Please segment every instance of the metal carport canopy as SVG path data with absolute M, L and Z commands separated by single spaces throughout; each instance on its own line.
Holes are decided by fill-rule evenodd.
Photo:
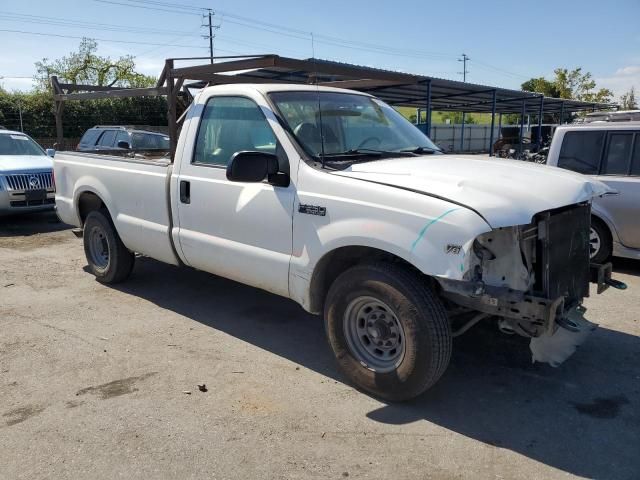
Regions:
M 319 59 L 308 59 L 302 60 L 272 55 L 264 55 L 224 61 L 210 65 L 174 69 L 173 74 L 180 75 L 204 82 L 210 85 L 241 82 L 315 83 L 352 89 L 372 94 L 395 106 L 423 108 L 430 104 L 431 110 L 440 111 L 480 112 L 539 114 L 541 106 L 544 114 L 613 108 L 617 105 L 546 97 L 539 93 L 522 91 L 469 83 L 421 75 L 417 75 Z M 495 111 L 492 105 L 495 91 Z

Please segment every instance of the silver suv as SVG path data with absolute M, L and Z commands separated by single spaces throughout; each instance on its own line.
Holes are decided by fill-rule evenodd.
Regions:
M 53 176 L 53 162 L 51 157 L 56 153 L 50 149 L 45 152 L 33 139 L 21 132 L 0 129 L 0 215 L 38 211 L 55 209 L 55 188 Z
M 571 170 L 594 177 L 611 187 L 617 194 L 594 199 L 591 234 L 591 259 L 596 263 L 602 263 L 611 255 L 636 259 L 640 259 L 640 122 L 625 122 L 623 123 L 592 123 L 581 125 L 561 126 L 555 132 L 546 164 Z

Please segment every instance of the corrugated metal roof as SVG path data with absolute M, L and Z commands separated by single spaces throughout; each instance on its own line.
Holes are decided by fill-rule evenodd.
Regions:
M 315 83 L 326 85 L 339 86 L 369 93 L 376 96 L 393 105 L 420 108 L 427 108 L 427 91 L 431 89 L 431 109 L 439 111 L 491 112 L 495 91 L 497 113 L 517 113 L 538 114 L 542 103 L 543 112 L 547 114 L 551 113 L 585 111 L 606 109 L 618 107 L 614 104 L 604 104 L 546 97 L 538 93 L 470 83 L 423 75 L 419 75 L 327 60 L 310 58 L 302 60 L 270 55 L 249 57 L 242 65 L 242 71 L 234 74 L 234 81 L 258 82 Z M 229 75 L 219 75 L 223 72 L 234 72 L 234 70 L 224 70 L 225 61 L 212 65 L 213 69 L 211 75 L 204 74 L 204 67 L 198 67 L 196 80 L 202 80 L 210 85 L 229 82 Z M 233 68 L 238 65 L 237 61 L 229 61 L 229 67 Z M 252 61 L 256 63 L 256 68 L 251 67 Z

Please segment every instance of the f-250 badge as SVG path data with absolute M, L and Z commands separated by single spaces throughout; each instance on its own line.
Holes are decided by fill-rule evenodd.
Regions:
M 320 216 L 325 216 L 326 214 L 326 207 L 317 206 L 317 205 L 300 204 L 299 207 L 298 211 L 301 213 Z

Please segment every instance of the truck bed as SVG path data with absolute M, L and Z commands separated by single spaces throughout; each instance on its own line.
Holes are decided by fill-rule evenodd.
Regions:
M 57 188 L 56 197 L 57 212 L 63 222 L 80 227 L 83 222 L 75 206 L 81 203 L 77 200 L 84 194 L 93 194 L 99 197 L 111 213 L 112 219 L 125 246 L 132 251 L 138 252 L 167 263 L 178 264 L 170 238 L 172 226 L 169 197 L 170 162 L 168 158 L 145 159 L 72 152 L 58 152 L 54 160 L 54 168 Z

